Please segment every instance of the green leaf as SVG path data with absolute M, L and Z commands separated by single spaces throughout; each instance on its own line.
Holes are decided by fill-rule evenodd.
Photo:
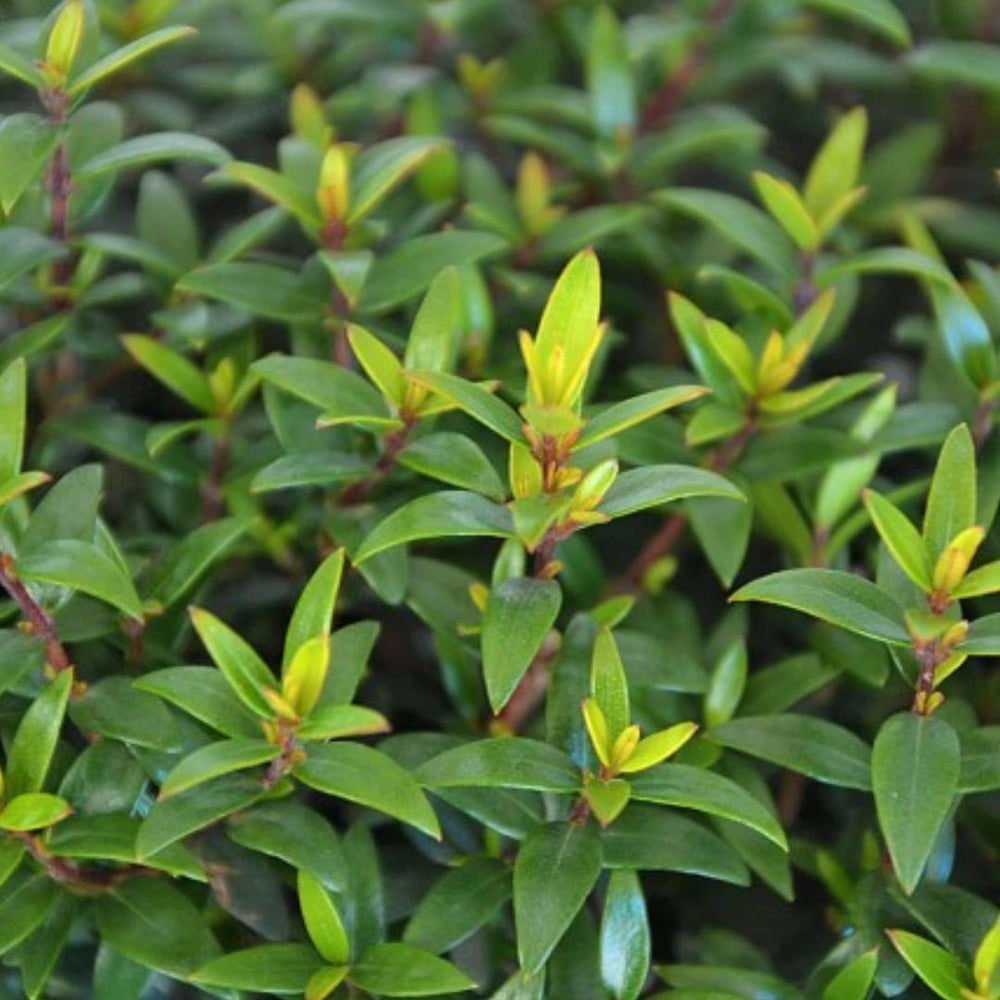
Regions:
M 481 639 L 483 670 L 489 701 L 494 714 L 498 714 L 513 694 L 540 649 L 556 619 L 562 602 L 561 588 L 556 581 L 517 577 L 505 581 L 490 590 L 483 616 Z
M 596 416 L 587 420 L 582 433 L 574 446 L 574 450 L 583 448 L 620 433 L 666 410 L 701 397 L 710 391 L 707 387 L 679 385 L 657 390 L 639 395 L 607 407 Z
M 385 550 L 414 541 L 432 538 L 486 537 L 508 538 L 514 534 L 514 527 L 510 513 L 506 508 L 473 493 L 464 491 L 442 491 L 417 498 L 395 510 L 376 525 L 357 550 L 352 561 L 356 565 Z
M 383 812 L 413 826 L 433 837 L 440 838 L 440 831 L 436 815 L 412 776 L 384 753 L 364 745 L 344 742 L 310 747 L 307 759 L 295 767 L 294 774 L 304 783 L 318 790 Z
M 462 319 L 461 306 L 461 285 L 457 268 L 449 267 L 436 276 L 431 283 L 414 319 L 406 345 L 403 361 L 404 368 L 411 370 L 448 371 L 453 368 Z
M 266 763 L 280 755 L 280 748 L 261 739 L 257 740 L 234 739 L 210 744 L 190 754 L 175 766 L 161 785 L 160 798 L 164 799 L 217 777 Z
M 740 589 L 730 599 L 737 601 L 756 600 L 798 610 L 852 631 L 892 645 L 910 646 L 910 638 L 904 625 L 902 610 L 894 600 L 867 580 L 847 573 L 823 569 L 797 569 L 777 572 L 754 581 Z
M 933 590 L 931 562 L 922 537 L 903 512 L 890 501 L 872 490 L 864 490 L 863 496 L 868 512 L 879 535 L 897 563 L 904 572 L 919 588 L 928 593 Z
M 958 370 L 963 373 L 976 388 L 981 390 L 995 378 L 997 362 L 996 349 L 989 329 L 980 312 L 961 288 L 928 283 L 927 290 L 934 307 L 937 323 L 946 352 Z
M 328 888 L 337 891 L 344 889 L 348 877 L 347 864 L 337 835 L 330 823 L 317 812 L 297 802 L 284 800 L 279 802 L 265 803 L 232 816 L 228 822 L 227 832 L 230 839 L 246 848 L 280 859 L 294 868 L 308 871 Z
M 135 878 L 122 883 L 96 900 L 93 911 L 98 931 L 104 941 L 125 956 L 151 969 L 179 978 L 185 978 L 205 963 L 219 954 L 220 950 L 203 917 L 185 894 L 167 881 L 155 879 Z
M 360 375 L 341 366 L 315 359 L 278 355 L 271 355 L 254 363 L 252 367 L 265 381 L 323 410 L 320 420 L 325 426 L 347 421 L 365 426 L 382 427 L 398 423 L 391 417 L 382 396 Z
M 530 976 L 540 971 L 594 887 L 601 870 L 601 841 L 593 826 L 553 821 L 540 827 L 525 840 L 518 853 L 514 869 L 514 910 L 519 962 L 523 970 Z
M 630 136 L 637 124 L 637 112 L 634 82 L 630 68 L 626 43 L 622 28 L 614 13 L 607 6 L 598 6 L 592 18 L 587 49 L 586 74 L 592 121 L 597 135 L 619 146 L 624 144 L 624 137 Z
M 482 386 L 449 373 L 420 371 L 406 373 L 412 380 L 431 389 L 458 407 L 474 419 L 510 442 L 520 444 L 525 443 L 521 419 L 513 409 Z
M 40 91 L 44 90 L 46 86 L 46 80 L 44 76 L 31 60 L 13 48 L 4 43 L 0 43 L 0 70 L 13 77 Z
M 44 919 L 47 913 L 61 893 L 56 883 L 43 875 L 37 875 L 27 880 L 6 896 L 0 904 L 0 955 L 5 954 L 26 939 Z
M 955 280 L 951 273 L 938 261 L 921 253 L 904 247 L 878 247 L 851 255 L 833 266 L 820 269 L 816 276 L 817 284 L 824 288 L 830 287 L 846 275 L 855 274 L 897 274 L 935 282 L 950 287 L 954 285 Z
M 837 18 L 853 23 L 883 37 L 901 47 L 911 45 L 911 33 L 906 20 L 891 0 L 866 0 L 861 4 L 848 0 L 804 0 L 805 4 Z M 845 1000 L 853 1000 L 853 997 L 845 996 Z M 858 1000 L 862 1000 L 863 995 L 858 993 Z
M 503 501 L 507 493 L 493 465 L 475 442 L 465 435 L 453 432 L 438 432 L 421 437 L 406 446 L 398 455 L 399 464 L 416 472 L 460 488 L 484 495 L 495 501 Z
M 194 28 L 182 26 L 174 26 L 153 31 L 118 49 L 86 68 L 83 72 L 71 79 L 67 91 L 72 96 L 78 95 L 110 75 L 118 72 L 131 63 L 175 41 L 188 37 L 194 33 Z
M 137 334 L 125 335 L 122 339 L 128 353 L 158 381 L 187 402 L 195 409 L 207 415 L 215 413 L 217 408 L 207 376 L 187 358 L 153 337 Z
M 230 159 L 230 155 L 222 146 L 201 136 L 178 132 L 153 132 L 128 140 L 101 152 L 74 169 L 74 175 L 81 179 L 99 176 L 165 161 L 180 160 L 192 160 L 218 166 Z
M 745 640 L 741 637 L 731 642 L 723 651 L 714 666 L 704 701 L 704 716 L 706 724 L 710 727 L 717 726 L 729 720 L 734 713 L 743 695 L 747 678 L 748 660 Z
M 628 684 L 624 666 L 611 630 L 603 627 L 598 631 L 594 646 L 590 676 L 591 692 L 607 723 L 609 745 L 614 742 L 631 721 Z
M 380 996 L 393 997 L 425 996 L 459 992 L 475 988 L 476 983 L 451 963 L 406 943 L 373 944 L 351 968 L 349 976 L 350 982 L 365 992 Z
M 312 639 L 329 636 L 336 602 L 343 572 L 344 554 L 342 548 L 328 556 L 313 573 L 297 600 L 285 637 L 282 665 L 283 672 L 291 663 L 296 653 L 304 643 Z
M 883 724 L 876 737 L 872 757 L 872 781 L 879 823 L 885 838 L 897 877 L 908 895 L 915 890 L 942 827 L 950 812 L 959 781 L 961 752 L 957 735 L 947 722 L 936 716 L 920 716 L 907 712 L 894 715 Z
M 117 562 L 91 544 L 71 539 L 56 539 L 23 556 L 17 562 L 17 572 L 24 580 L 55 584 L 93 596 L 115 607 L 132 618 L 139 620 L 143 617 L 143 606 L 131 580 Z
M 136 851 L 141 859 L 153 855 L 179 840 L 224 818 L 248 808 L 258 801 L 267 792 L 260 782 L 239 776 L 226 775 L 218 780 L 201 785 L 187 792 L 155 803 L 141 826 L 136 841 Z
M 958 793 L 989 791 L 1000 788 L 1000 726 L 982 726 L 963 734 L 961 739 L 962 757 Z
M 805 205 L 814 219 L 820 220 L 843 198 L 855 187 L 858 179 L 867 131 L 867 114 L 864 108 L 859 107 L 845 113 L 836 124 L 813 160 L 806 177 L 803 190 Z
M 602 983 L 610 995 L 621 1000 L 635 1000 L 642 991 L 649 973 L 650 955 L 650 930 L 642 888 L 636 873 L 627 869 L 619 869 L 611 873 L 606 893 L 600 928 L 600 963 Z
M 723 497 L 705 497 L 689 500 L 685 506 L 692 529 L 711 566 L 725 589 L 729 589 L 743 564 L 749 542 L 755 512 L 753 503 L 739 503 Z
M 27 399 L 27 365 L 23 359 L 16 359 L 0 375 L 0 468 L 0 484 L 11 480 L 20 473 L 24 446 Z
M 218 520 L 201 526 L 183 537 L 165 553 L 152 569 L 146 582 L 146 589 L 152 598 L 164 607 L 169 607 L 188 594 L 209 567 L 231 548 L 236 541 L 250 528 L 250 522 L 243 518 L 233 517 Z
M 924 983 L 943 1000 L 964 1000 L 974 989 L 967 971 L 960 961 L 943 948 L 919 936 L 903 930 L 886 931 L 896 949 Z
M 72 812 L 72 807 L 63 799 L 58 796 L 42 792 L 29 792 L 11 798 L 0 810 L 0 829 L 12 831 L 29 831 L 47 828 L 63 819 Z
M 509 867 L 496 858 L 473 858 L 444 875 L 423 897 L 410 919 L 403 934 L 403 941 L 436 954 L 451 950 L 474 933 L 495 915 L 512 894 L 511 874 Z
M 346 222 L 349 227 L 361 221 L 383 201 L 385 197 L 433 153 L 441 149 L 445 144 L 442 139 L 414 136 L 406 136 L 387 140 L 368 147 L 358 157 L 353 166 L 351 182 L 351 203 Z
M 596 509 L 613 518 L 689 497 L 708 496 L 723 497 L 742 502 L 747 500 L 741 490 L 728 480 L 717 474 L 691 466 L 663 464 L 627 470 L 619 475 Z
M 74 679 L 73 671 L 65 670 L 56 675 L 35 699 L 23 717 L 8 751 L 6 766 L 7 794 L 11 797 L 44 789 L 46 779 L 59 737 Z
M 194 983 L 208 987 L 283 994 L 302 994 L 311 977 L 325 965 L 310 945 L 294 943 L 282 944 L 267 944 L 232 952 L 214 959 L 198 968 L 190 977 Z
M 787 181 L 770 175 L 762 171 L 754 171 L 753 180 L 758 194 L 770 213 L 803 250 L 812 251 L 819 245 L 820 237 L 816 224 L 795 188 Z
M 827 685 L 839 676 L 842 668 L 832 658 L 837 650 L 829 651 L 829 637 L 825 636 L 826 646 L 816 643 L 824 652 L 824 659 L 813 653 L 794 655 L 762 669 L 755 670 L 749 679 L 739 707 L 739 714 L 752 716 L 780 713 Z M 857 640 L 862 646 L 860 653 L 851 647 L 852 665 L 863 676 L 865 651 L 875 645 L 865 640 Z M 833 633 L 852 644 L 852 637 L 842 632 Z M 882 647 L 875 646 L 876 657 L 882 654 Z M 827 662 L 826 655 L 831 656 L 831 662 Z
M 717 773 L 688 765 L 666 762 L 631 779 L 632 799 L 693 810 L 728 819 L 753 829 L 785 851 L 788 846 L 786 836 L 775 816 L 752 795 L 736 782 Z
M 768 268 L 786 276 L 795 272 L 793 246 L 781 228 L 760 210 L 739 198 L 717 191 L 683 187 L 676 187 L 655 192 L 652 197 L 658 205 L 684 213 L 711 227 L 736 246 Z
M 704 826 L 660 806 L 632 803 L 613 824 L 601 832 L 604 867 L 612 869 L 628 869 L 681 872 L 720 880 L 739 885 L 749 885 L 749 873 L 740 859 L 727 844 Z
M 260 725 L 241 705 L 222 673 L 218 669 L 198 666 L 180 666 L 150 672 L 133 681 L 133 688 L 154 694 L 175 705 L 210 728 L 232 738 L 251 738 L 261 735 Z
M 304 740 L 322 740 L 387 732 L 390 726 L 385 717 L 374 710 L 359 706 L 343 704 L 333 704 L 314 709 L 298 730 L 300 738 Z
M 376 259 L 372 266 L 362 291 L 358 308 L 361 312 L 373 314 L 383 313 L 421 293 L 441 270 L 452 265 L 470 264 L 499 253 L 507 247 L 506 241 L 489 233 L 457 230 L 452 230 L 418 237 L 406 241 Z
M 28 113 L 15 113 L 4 118 L 0 124 L 0 206 L 5 214 L 9 215 L 25 191 L 34 183 L 40 180 L 59 142 L 59 130 L 50 122 L 37 115 Z M 0 68 L 2 68 L 2 52 L 0 52 Z
M 90 686 L 82 695 L 72 700 L 69 710 L 70 716 L 76 726 L 85 732 L 156 750 L 175 752 L 180 749 L 180 735 L 173 716 L 160 699 L 135 687 L 126 676 L 108 676 Z
M 205 647 L 235 693 L 249 710 L 263 719 L 271 719 L 275 713 L 262 693 L 266 688 L 276 688 L 277 681 L 267 666 L 249 644 L 227 625 L 204 609 L 193 607 L 190 611 L 191 620 Z
M 923 534 L 931 559 L 936 561 L 956 534 L 976 524 L 976 479 L 975 446 L 967 425 L 961 424 L 953 429 L 946 439 L 940 452 L 928 495 L 923 526 Z
M 867 744 L 848 730 L 824 719 L 788 713 L 779 715 L 736 718 L 712 730 L 708 735 L 710 739 L 722 745 L 768 761 L 828 784 L 867 791 L 871 788 L 871 752 Z
M 582 774 L 565 754 L 546 743 L 522 737 L 497 737 L 471 741 L 446 751 L 421 765 L 415 773 L 417 780 L 432 789 L 458 787 L 498 787 L 569 793 L 578 792 L 582 785 Z
M 655 966 L 656 972 L 667 982 L 680 988 L 669 995 L 696 1000 L 734 1000 L 739 997 L 754 998 L 766 998 L 770 1000 L 802 1000 L 802 994 L 794 987 L 773 974 L 756 970 L 718 964 L 708 965 L 677 965 Z
M 321 883 L 305 870 L 299 870 L 297 878 L 299 904 L 308 935 L 316 949 L 325 960 L 336 965 L 346 964 L 350 957 L 350 945 L 343 921 L 335 903 Z
M 190 272 L 176 286 L 178 290 L 226 303 L 238 307 L 265 318 L 288 322 L 310 322 L 320 319 L 322 302 L 306 292 L 298 276 L 276 266 L 253 262 L 225 262 L 205 265 Z
M 833 977 L 823 991 L 822 1000 L 867 1000 L 878 964 L 878 949 L 872 949 L 854 958 Z
M 1000 93 L 1000 68 L 997 63 L 998 46 L 974 41 L 949 40 L 928 41 L 907 53 L 906 62 L 918 77 L 924 77 L 932 81 L 952 85 L 959 85 L 977 88 L 993 94 Z
M 62 257 L 66 254 L 66 249 L 48 238 L 32 230 L 15 226 L 5 226 L 0 232 L 0 292 L 19 278 L 47 262 Z

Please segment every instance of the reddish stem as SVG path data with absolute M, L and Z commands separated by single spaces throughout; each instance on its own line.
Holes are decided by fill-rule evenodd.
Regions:
M 17 604 L 31 631 L 44 641 L 48 663 L 55 673 L 73 669 L 73 665 L 58 635 L 54 621 L 47 611 L 38 604 L 15 574 L 13 560 L 9 555 L 0 554 L 0 585 Z

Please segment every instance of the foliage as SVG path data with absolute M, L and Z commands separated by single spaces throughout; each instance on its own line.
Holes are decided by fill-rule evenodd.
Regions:
M 497 1000 L 798 1000 L 907 996 L 1000 1000 L 998 656 L 1000 652 L 999 432 L 1000 218 L 993 207 L 1000 92 L 1000 25 L 993 0 L 687 0 L 651 2 L 434 0 L 9 0 L 0 29 L 0 750 L 0 996 L 139 1000 L 156 996 L 491 997 Z

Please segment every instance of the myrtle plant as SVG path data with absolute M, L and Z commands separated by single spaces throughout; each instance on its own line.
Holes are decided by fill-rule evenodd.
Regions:
M 0 997 L 148 1000 L 165 997 L 481 997 L 496 1000 L 869 1000 L 888 997 L 1000 1000 L 998 877 L 1000 583 L 999 272 L 996 124 L 1000 31 L 991 0 L 770 0 L 706 2 L 327 0 L 7 0 L 0 40 Z

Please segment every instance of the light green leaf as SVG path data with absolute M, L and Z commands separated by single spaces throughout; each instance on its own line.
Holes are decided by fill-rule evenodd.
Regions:
M 284 175 L 268 168 L 253 163 L 230 162 L 210 176 L 209 180 L 214 183 L 230 180 L 243 184 L 288 212 L 308 227 L 317 228 L 322 224 L 322 220 L 315 197 Z
M 540 971 L 594 887 L 601 870 L 601 840 L 592 824 L 553 822 L 540 827 L 525 840 L 518 853 L 514 869 L 514 911 L 519 961 L 523 970 L 531 976 Z
M 476 494 L 464 491 L 444 491 L 417 498 L 394 511 L 377 524 L 356 552 L 352 562 L 356 565 L 385 550 L 413 541 L 431 538 L 484 537 L 510 537 L 514 534 L 513 522 L 507 509 Z
M 705 395 L 710 390 L 702 386 L 679 385 L 648 392 L 609 406 L 593 417 L 587 420 L 582 433 L 574 446 L 574 450 L 583 448 L 620 433 L 662 412 Z
M 854 23 L 879 35 L 901 47 L 908 46 L 911 42 L 911 34 L 907 22 L 892 0 L 865 0 L 861 3 L 851 0 L 804 0 L 806 5 L 822 11 L 833 17 Z M 858 994 L 858 1000 L 862 1000 L 862 995 Z M 846 997 L 845 1000 L 854 1000 Z
M 316 949 L 325 960 L 335 965 L 345 965 L 350 959 L 350 946 L 348 936 L 340 913 L 333 899 L 321 883 L 307 871 L 299 870 L 297 878 L 298 896 L 301 911 L 308 935 Z
M 205 647 L 235 693 L 249 710 L 263 719 L 271 719 L 275 713 L 262 693 L 266 688 L 276 688 L 277 684 L 275 677 L 251 646 L 226 624 L 204 609 L 193 607 L 190 611 L 191 620 Z
M 614 742 L 631 721 L 628 683 L 624 666 L 611 630 L 603 627 L 598 631 L 594 646 L 590 675 L 591 692 L 607 723 L 609 745 Z
M 0 809 L 0 829 L 18 832 L 32 831 L 49 827 L 71 814 L 72 808 L 67 801 L 58 796 L 42 792 L 28 792 L 12 798 Z
M 43 91 L 47 85 L 45 77 L 30 59 L 5 43 L 0 43 L 0 70 L 18 79 L 39 91 Z
M 291 663 L 296 653 L 304 643 L 312 639 L 329 636 L 332 625 L 332 619 L 343 572 L 344 554 L 343 549 L 338 549 L 326 558 L 314 572 L 298 598 L 286 633 L 282 661 L 283 672 Z
M 0 482 L 5 484 L 20 473 L 24 446 L 27 397 L 27 365 L 23 359 L 17 359 L 7 366 L 0 375 Z
M 210 744 L 190 754 L 174 767 L 160 787 L 160 798 L 164 799 L 222 775 L 245 769 L 269 762 L 279 756 L 281 748 L 262 740 L 235 739 Z
M 260 724 L 242 705 L 220 670 L 214 668 L 197 666 L 179 666 L 153 671 L 143 675 L 133 682 L 133 688 L 154 694 L 175 705 L 210 728 L 232 738 L 253 738 L 261 734 Z
M 25 191 L 34 183 L 40 180 L 58 144 L 60 136 L 59 131 L 53 124 L 37 115 L 28 113 L 15 113 L 4 118 L 0 123 L 0 206 L 5 214 L 9 215 Z M 2 50 L 0 50 L 0 68 L 2 68 Z
M 122 339 L 128 353 L 156 379 L 199 411 L 208 415 L 216 412 L 217 407 L 206 375 L 187 358 L 153 337 L 138 334 L 124 335 Z
M 898 565 L 917 586 L 928 593 L 933 589 L 931 563 L 923 538 L 904 513 L 890 501 L 872 490 L 864 490 L 863 496 L 868 512 L 879 535 Z
M 946 721 L 936 716 L 921 716 L 907 712 L 893 715 L 882 725 L 875 740 L 872 758 L 872 780 L 879 823 L 885 838 L 897 877 L 908 895 L 915 890 L 942 826 L 949 815 L 959 782 L 961 752 L 957 734 Z
M 878 949 L 872 949 L 856 957 L 841 969 L 830 981 L 823 992 L 822 1000 L 867 1000 L 878 964 Z
M 867 131 L 867 114 L 864 108 L 858 107 L 844 114 L 836 124 L 813 160 L 806 177 L 803 190 L 805 205 L 815 220 L 821 219 L 844 197 L 855 187 L 858 179 Z
M 707 738 L 725 746 L 768 761 L 828 784 L 867 791 L 871 788 L 871 751 L 866 743 L 849 730 L 821 718 L 787 713 L 778 715 L 736 718 L 710 731 Z
M 886 932 L 896 949 L 924 983 L 943 1000 L 965 1000 L 974 989 L 971 979 L 962 963 L 942 947 L 907 931 L 895 930 Z
M 894 600 L 867 580 L 844 572 L 812 568 L 780 571 L 750 582 L 730 598 L 736 601 L 761 601 L 795 609 L 862 635 L 877 639 L 891 645 L 910 646 L 910 638 L 904 625 L 902 609 Z
M 34 700 L 21 720 L 7 754 L 6 794 L 11 797 L 44 789 L 46 779 L 59 737 L 74 679 L 73 671 L 68 670 L 58 673 Z
M 510 698 L 544 642 L 557 617 L 562 601 L 561 589 L 557 581 L 518 577 L 507 580 L 491 589 L 484 612 L 481 637 L 483 671 L 490 704 L 494 714 L 498 714 Z
M 759 196 L 771 214 L 803 250 L 812 251 L 819 245 L 820 237 L 816 224 L 795 188 L 787 181 L 770 175 L 762 171 L 754 171 L 753 180 Z
M 711 676 L 708 690 L 704 699 L 704 716 L 706 724 L 710 727 L 719 725 L 729 720 L 734 713 L 742 697 L 746 684 L 748 668 L 748 659 L 745 640 L 739 636 L 725 648 L 715 664 Z
M 956 534 L 976 524 L 976 475 L 975 446 L 967 426 L 963 424 L 954 428 L 945 440 L 938 458 L 928 495 L 922 533 L 931 558 L 935 562 Z

